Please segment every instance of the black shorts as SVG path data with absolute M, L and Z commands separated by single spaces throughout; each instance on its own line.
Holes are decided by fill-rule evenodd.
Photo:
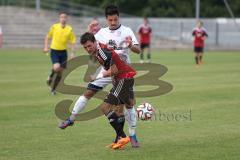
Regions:
M 50 52 L 52 64 L 58 63 L 60 64 L 62 68 L 66 68 L 67 62 L 67 50 L 57 50 L 51 49 L 51 52 Z
M 140 46 L 141 49 L 149 48 L 150 46 L 149 42 L 148 44 L 141 43 Z
M 202 47 L 194 47 L 194 52 L 197 53 L 203 53 L 204 52 L 204 48 Z
M 116 82 L 110 92 L 105 99 L 104 102 L 108 103 L 112 105 L 116 105 L 125 104 L 130 105 L 130 100 L 134 98 L 134 93 L 133 89 L 134 83 L 134 79 L 132 78 L 128 79 L 122 79 Z

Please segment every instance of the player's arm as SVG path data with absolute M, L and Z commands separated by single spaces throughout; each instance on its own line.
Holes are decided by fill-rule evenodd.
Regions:
M 208 39 L 208 35 L 206 30 L 204 28 L 203 39 L 204 41 L 207 37 Z
M 193 29 L 192 32 L 192 41 L 194 41 L 196 34 L 195 29 Z
M 49 52 L 49 48 L 48 45 L 49 47 L 49 42 L 51 39 L 47 34 L 45 37 L 44 43 L 44 47 L 43 51 L 44 53 L 48 53 Z
M 103 73 L 103 77 L 110 77 L 115 75 L 118 74 L 118 69 L 115 64 L 112 64 L 108 70 L 104 72 Z
M 128 46 L 131 51 L 135 53 L 140 54 L 141 50 L 138 42 L 132 30 L 129 28 L 129 35 L 130 36 L 126 37 L 126 41 L 129 45 Z
M 70 46 L 71 50 L 70 59 L 74 58 L 76 53 L 76 37 L 73 31 L 71 31 L 70 38 Z
M 130 45 L 129 47 L 131 51 L 135 53 L 140 54 L 141 50 L 139 44 L 133 44 L 135 45 Z
M 51 39 L 53 34 L 54 26 L 51 26 L 50 30 L 49 31 L 45 37 L 44 43 L 44 47 L 43 51 L 44 53 L 48 53 L 49 51 L 49 42 Z

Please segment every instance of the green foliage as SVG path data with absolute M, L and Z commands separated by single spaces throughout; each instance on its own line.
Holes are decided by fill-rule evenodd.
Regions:
M 192 1 L 186 0 L 97 0 L 99 1 L 91 0 L 69 0 L 76 2 L 97 7 L 99 7 L 103 8 L 109 4 L 114 4 L 118 5 L 123 13 L 139 16 L 162 17 L 194 17 L 195 15 L 195 0 L 190 0 Z M 229 14 L 223 2 L 223 0 L 201 0 L 201 17 L 229 17 Z M 233 10 L 233 11 L 236 16 L 240 16 L 240 1 L 236 0 L 228 0 L 230 6 Z

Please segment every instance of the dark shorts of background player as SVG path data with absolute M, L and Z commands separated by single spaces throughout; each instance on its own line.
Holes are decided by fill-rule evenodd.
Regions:
M 141 43 L 140 46 L 141 49 L 149 48 L 150 46 L 150 44 L 148 43 Z
M 67 62 L 67 50 L 57 50 L 51 49 L 51 52 L 50 52 L 52 64 L 58 63 L 60 64 L 62 68 L 66 68 Z
M 204 48 L 202 47 L 194 47 L 194 52 L 197 53 L 203 53 L 204 52 Z
M 133 99 L 134 95 L 133 87 L 134 85 L 134 80 L 133 78 L 130 78 L 126 79 L 122 79 L 116 82 L 110 92 L 105 99 L 104 102 L 108 103 L 112 105 L 116 105 L 125 104 L 130 105 L 130 100 Z

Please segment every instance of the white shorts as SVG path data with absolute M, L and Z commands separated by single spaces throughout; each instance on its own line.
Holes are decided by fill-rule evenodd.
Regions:
M 101 90 L 109 84 L 113 83 L 112 82 L 112 77 L 106 77 L 104 78 L 98 79 L 93 81 L 89 83 L 87 89 L 98 91 Z M 96 71 L 95 76 L 101 72 L 105 71 L 103 67 L 100 68 L 96 70 L 98 71 Z

